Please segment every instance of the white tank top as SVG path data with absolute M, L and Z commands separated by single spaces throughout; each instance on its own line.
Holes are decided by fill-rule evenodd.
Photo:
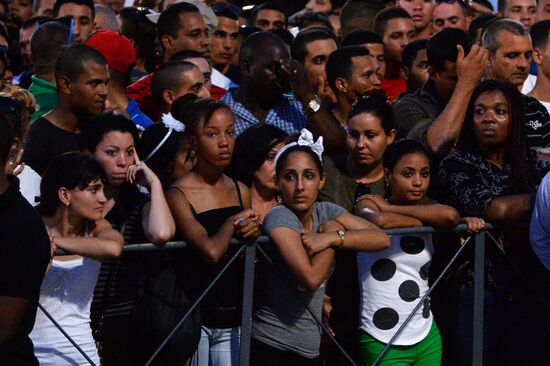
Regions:
M 432 234 L 415 234 L 413 235 L 392 235 L 390 248 L 378 252 L 366 253 L 358 253 L 357 258 L 360 288 L 360 328 L 381 342 L 387 344 L 428 289 L 428 274 L 433 251 Z M 407 346 L 415 344 L 423 340 L 428 335 L 433 319 L 428 299 L 419 310 L 412 318 L 394 344 L 401 346 Z
M 46 274 L 41 286 L 39 302 L 97 366 L 100 362 L 97 350 L 90 326 L 90 309 L 93 293 L 101 266 L 101 262 L 87 258 L 79 258 L 74 260 L 64 261 L 53 260 L 50 268 Z M 35 354 L 39 361 L 40 365 L 90 365 L 86 360 L 45 315 L 42 311 L 38 309 L 34 328 L 30 335 L 31 340 L 33 341 Z

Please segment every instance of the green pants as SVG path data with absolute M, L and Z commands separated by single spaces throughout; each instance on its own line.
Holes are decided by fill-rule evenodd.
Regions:
M 427 366 L 441 366 L 442 348 L 441 338 L 435 320 L 428 334 L 421 342 L 414 345 L 408 346 L 392 346 L 378 365 L 383 366 L 402 366 L 406 365 Z M 359 337 L 360 355 L 362 366 L 370 366 L 377 358 L 385 347 L 385 343 L 380 342 L 367 333 L 361 330 Z

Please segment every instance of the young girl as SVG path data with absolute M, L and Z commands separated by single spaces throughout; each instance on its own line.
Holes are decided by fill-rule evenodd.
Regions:
M 185 240 L 193 249 L 186 252 L 179 263 L 184 272 L 181 277 L 188 292 L 193 297 L 199 296 L 231 257 L 235 249 L 229 247 L 230 240 L 234 237 L 241 239 L 250 239 L 259 236 L 259 215 L 250 208 L 250 193 L 245 185 L 229 178 L 224 173 L 231 160 L 235 142 L 235 119 L 230 109 L 222 102 L 212 99 L 200 99 L 193 94 L 184 95 L 183 113 L 180 120 L 184 122 L 190 138 L 190 142 L 196 153 L 196 163 L 193 169 L 172 184 L 167 193 L 167 199 L 175 219 L 177 230 L 177 238 Z M 242 261 L 234 262 L 201 302 L 202 329 L 199 347 L 192 361 L 192 365 L 236 365 L 239 358 L 240 328 L 242 300 L 243 270 Z
M 284 203 L 275 207 L 269 212 L 264 221 L 264 229 L 274 245 L 267 248 L 279 270 L 271 269 L 265 272 L 265 279 L 259 287 L 253 317 L 253 334 L 250 365 L 319 365 L 320 328 L 314 319 L 320 319 L 324 290 L 323 284 L 329 274 L 333 259 L 335 248 L 343 248 L 355 250 L 381 250 L 389 246 L 389 239 L 383 232 L 366 221 L 350 214 L 342 208 L 330 202 L 316 203 L 318 193 L 325 181 L 321 154 L 323 150 L 321 137 L 315 144 L 309 131 L 303 130 L 298 142 L 289 144 L 282 148 L 275 159 L 276 179 Z
M 392 235 L 390 248 L 376 253 L 358 253 L 357 258 L 361 294 L 360 319 L 360 355 L 362 363 L 366 365 L 372 364 L 428 289 L 428 275 L 433 252 L 432 234 Z M 385 175 L 389 191 L 387 200 L 380 196 L 373 195 L 363 196 L 356 209 L 362 216 L 382 227 L 406 227 L 427 225 L 446 228 L 451 228 L 460 222 L 460 217 L 452 207 L 438 204 L 422 204 L 430 183 L 431 168 L 429 154 L 425 147 L 417 141 L 404 139 L 390 145 L 384 156 Z M 380 365 L 389 365 L 395 362 L 418 365 L 439 365 L 441 361 L 441 339 L 430 309 L 430 303 L 426 301 L 420 311 L 412 318 L 383 359 Z M 468 226 L 469 231 L 476 231 L 484 226 L 483 220 L 475 218 L 467 218 L 463 220 Z
M 103 217 L 107 200 L 104 193 L 105 174 L 100 164 L 83 154 L 75 152 L 63 154 L 53 159 L 46 170 L 41 183 L 41 199 L 38 209 L 46 226 L 52 245 L 52 253 L 59 249 L 71 255 L 54 257 L 41 286 L 40 303 L 67 332 L 70 336 L 95 363 L 99 365 L 99 358 L 90 326 L 90 307 L 101 264 L 99 260 L 119 256 L 123 245 L 123 238 Z M 35 326 L 31 334 L 35 349 L 35 353 L 41 365 L 86 364 L 86 360 L 56 328 L 40 309 L 37 313 Z

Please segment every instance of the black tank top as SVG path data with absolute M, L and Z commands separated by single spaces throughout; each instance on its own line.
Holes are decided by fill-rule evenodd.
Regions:
M 201 305 L 202 325 L 211 328 L 230 328 L 240 326 L 241 322 L 244 263 L 242 258 L 237 258 L 203 299 Z M 194 297 L 198 297 L 227 263 L 231 258 L 238 248 L 230 246 L 223 258 L 216 264 L 207 263 L 193 250 L 186 251 L 184 260 L 186 277 L 185 281 Z M 209 236 L 215 235 L 227 219 L 231 216 L 244 210 L 240 188 L 237 181 L 233 180 L 239 200 L 239 206 L 230 206 L 197 213 L 191 204 L 191 208 L 195 218 L 205 229 Z M 183 193 L 178 187 L 171 187 L 179 190 Z

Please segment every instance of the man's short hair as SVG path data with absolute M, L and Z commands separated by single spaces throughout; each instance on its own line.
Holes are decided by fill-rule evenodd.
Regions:
M 179 30 L 182 26 L 180 16 L 181 14 L 190 13 L 200 13 L 198 8 L 194 5 L 186 2 L 181 2 L 183 3 L 178 3 L 171 6 L 167 9 L 162 12 L 158 19 L 157 26 L 157 34 L 159 39 L 166 35 L 176 39 Z
M 83 72 L 85 68 L 85 64 L 90 62 L 101 65 L 107 65 L 107 61 L 101 53 L 95 49 L 86 45 L 74 44 L 64 49 L 56 63 L 55 69 L 56 83 L 63 76 L 67 77 L 71 82 L 75 82 Z
M 457 45 L 461 45 L 466 55 L 469 51 L 469 46 L 467 34 L 462 30 L 454 28 L 446 28 L 436 34 L 429 39 L 427 45 L 426 50 L 428 62 L 435 72 L 440 72 L 445 71 L 445 61 L 456 62 L 458 55 Z
M 44 74 L 53 72 L 55 69 L 55 65 L 62 51 L 68 43 L 69 35 L 69 29 L 64 25 L 58 22 L 46 22 L 33 32 L 30 42 L 31 52 L 31 58 L 38 74 Z
M 316 12 L 306 11 L 308 12 L 303 12 L 291 18 L 290 21 L 292 24 L 300 29 L 304 29 L 313 26 L 318 26 L 320 25 L 332 31 L 333 31 L 333 27 L 327 14 Z
M 387 8 L 378 13 L 375 19 L 374 32 L 383 38 L 385 32 L 387 27 L 388 22 L 393 19 L 408 19 L 412 20 L 410 15 L 405 9 L 394 7 L 396 8 Z
M 493 56 L 499 47 L 498 40 L 498 36 L 501 31 L 507 31 L 515 35 L 520 36 L 529 36 L 529 33 L 525 27 L 520 23 L 514 20 L 508 18 L 504 18 L 495 21 L 488 26 L 484 32 L 482 36 L 482 45 L 489 50 L 489 51 Z
M 329 30 L 325 28 L 319 27 L 310 27 L 312 28 L 307 28 L 299 32 L 293 41 L 290 50 L 292 58 L 298 61 L 303 64 L 308 53 L 307 50 L 307 45 L 310 43 L 321 40 L 333 40 L 338 47 L 338 40 L 335 34 Z
M 263 3 L 256 6 L 252 9 L 251 16 L 251 24 L 255 24 L 257 20 L 258 13 L 262 10 L 272 10 L 277 11 L 283 14 L 284 16 L 285 21 L 284 22 L 286 27 L 288 23 L 288 17 L 286 13 L 282 7 L 277 3 L 273 1 L 269 1 L 264 3 Z
M 35 27 L 38 22 L 39 24 L 48 19 L 50 19 L 50 17 L 46 16 L 34 16 L 36 17 L 32 17 L 23 22 L 21 26 L 21 29 L 25 29 L 33 27 Z
M 151 94 L 158 104 L 163 104 L 164 100 L 162 95 L 165 90 L 174 90 L 178 88 L 182 79 L 181 75 L 193 69 L 199 69 L 196 65 L 187 61 L 171 61 L 161 65 L 155 72 L 152 78 L 151 85 Z
M 483 32 L 490 24 L 500 18 L 493 14 L 481 14 L 473 18 L 468 28 L 468 35 L 470 44 L 472 44 L 476 41 L 477 37 L 477 32 L 480 28 Z
M 237 13 L 230 8 L 229 6 L 226 6 L 220 9 L 213 8 L 214 14 L 218 17 L 223 17 L 238 21 L 239 17 Z
M 536 23 L 532 26 L 530 30 L 530 34 L 534 48 L 539 48 L 537 49 L 545 50 L 547 46 L 550 34 L 550 20 L 543 20 Z
M 379 35 L 372 31 L 357 30 L 350 33 L 342 39 L 342 47 L 358 45 L 369 44 L 383 44 L 383 40 Z
M 95 11 L 94 4 L 93 0 L 57 0 L 55 4 L 54 5 L 53 10 L 54 18 L 56 18 L 59 16 L 59 12 L 62 5 L 71 3 L 72 4 L 88 6 L 90 8 L 92 16 L 92 21 L 95 16 Z
M 366 0 L 349 0 L 342 9 L 340 16 L 342 37 L 343 37 L 355 30 L 374 30 L 374 20 L 377 14 L 385 8 L 385 6 L 383 2 L 376 0 L 364 1 Z
M 197 51 L 193 50 L 183 50 L 176 53 L 170 57 L 169 61 L 182 61 L 191 58 L 205 58 L 204 55 Z
M 411 42 L 404 48 L 402 56 L 402 62 L 407 68 L 411 69 L 412 65 L 418 54 L 422 50 L 427 49 L 428 39 L 418 39 Z
M 335 93 L 337 92 L 336 83 L 336 79 L 341 77 L 349 79 L 351 76 L 353 64 L 351 58 L 363 56 L 370 56 L 370 52 L 367 48 L 360 46 L 349 46 L 347 47 L 343 47 L 330 54 L 326 66 L 327 82 L 328 80 L 329 85 Z
M 252 63 L 260 58 L 259 53 L 261 49 L 270 48 L 279 45 L 282 47 L 287 47 L 283 40 L 278 36 L 274 33 L 265 31 L 256 32 L 245 39 L 241 47 L 239 55 L 239 62 L 246 60 Z
M 95 4 L 94 7 L 96 14 L 102 14 L 104 15 L 108 25 L 107 29 L 115 31 L 119 32 L 118 31 L 120 27 L 118 23 L 117 16 L 115 12 L 108 6 L 100 4 Z
M 3 168 L 8 159 L 11 148 L 14 142 L 14 133 L 12 127 L 8 121 L 4 116 L 0 115 L 0 163 Z
M 453 5 L 451 4 L 457 3 L 462 11 L 462 12 L 465 17 L 469 15 L 470 13 L 469 7 L 468 6 L 464 0 L 456 0 L 452 2 L 451 2 L 448 0 L 436 0 L 435 3 L 436 3 L 436 7 L 443 4 L 448 4 Z

